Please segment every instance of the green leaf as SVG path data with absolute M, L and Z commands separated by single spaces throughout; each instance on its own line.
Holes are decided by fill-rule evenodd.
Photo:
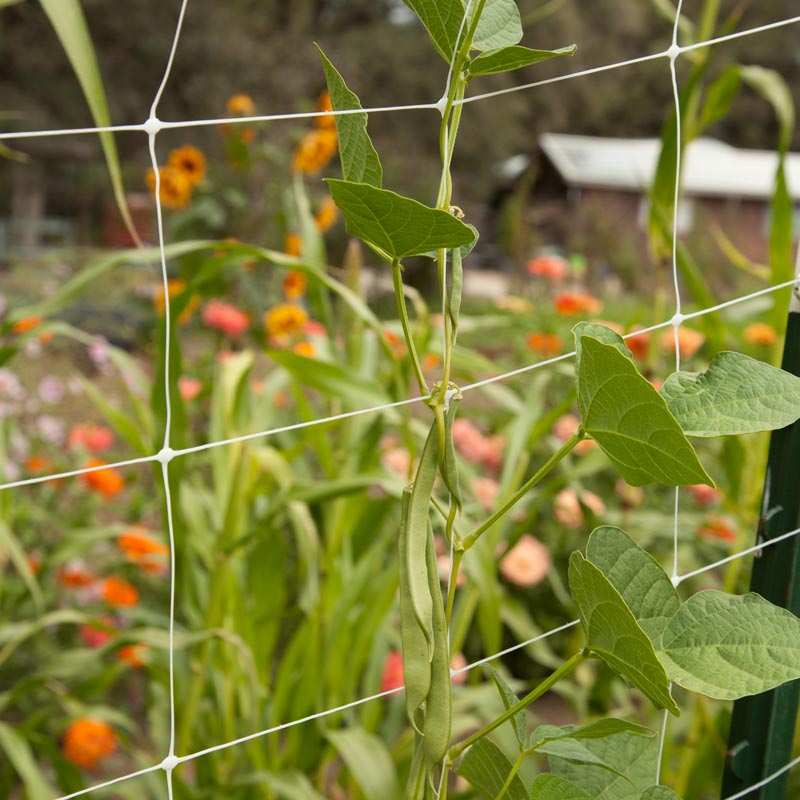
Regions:
M 670 375 L 660 390 L 669 409 L 688 436 L 709 437 L 732 435 L 782 428 L 792 423 L 800 417 L 800 378 L 778 368 L 736 352 L 723 352 L 716 355 L 704 373 L 677 372 Z
M 664 786 L 650 786 L 642 794 L 640 800 L 681 800 L 680 796 L 675 793 L 672 789 Z
M 753 592 L 739 597 L 713 590 L 706 590 L 693 596 L 683 604 L 663 631 L 660 647 L 657 654 L 671 680 L 686 688 L 717 699 L 731 700 L 769 690 L 783 683 L 800 677 L 800 620 L 787 610 L 776 606 Z
M 401 196 L 391 191 L 377 188 L 368 184 L 331 179 L 327 179 L 334 201 L 345 217 L 347 233 L 362 239 L 384 258 L 390 262 L 412 255 L 421 254 L 432 249 L 459 247 L 473 242 L 474 234 L 470 228 L 451 214 L 442 210 L 430 208 L 412 199 Z
M 471 253 L 478 241 L 479 236 L 479 232 L 477 228 L 469 223 L 465 223 L 468 228 L 473 232 L 474 238 L 471 242 L 458 248 L 462 259 Z M 421 255 L 436 260 L 439 258 L 439 249 L 433 249 L 419 255 Z
M 379 383 L 361 378 L 336 363 L 307 358 L 290 351 L 267 349 L 265 354 L 282 366 L 299 382 L 306 386 L 317 390 L 328 396 L 340 399 L 355 407 L 384 405 L 389 399 Z
M 404 0 L 407 6 L 415 12 L 427 30 L 436 49 L 449 64 L 452 60 L 464 13 L 464 9 L 461 0 Z
M 562 55 L 574 55 L 577 46 L 572 45 L 554 50 L 538 50 L 516 45 L 487 51 L 473 59 L 469 66 L 470 75 L 478 75 L 491 74 L 511 71 Z
M 623 355 L 618 345 L 607 344 L 589 335 L 581 335 L 576 330 L 578 403 L 584 430 L 592 436 L 629 484 L 638 486 L 657 481 L 668 485 L 679 486 L 703 483 L 715 485 L 700 463 L 694 450 L 663 399 L 655 389 L 638 371 L 631 359 Z
M 366 113 L 335 115 L 343 177 L 346 180 L 365 183 L 380 188 L 382 180 L 382 169 L 378 155 L 367 131 L 368 117 Z M 340 74 L 318 46 L 316 47 L 322 59 L 329 93 L 333 109 L 337 111 L 362 108 L 358 97 L 348 88 Z
M 274 792 L 280 800 L 324 800 L 323 796 L 316 791 L 307 777 L 301 772 L 288 772 L 273 773 L 262 771 L 257 771 L 236 782 L 241 785 L 264 785 Z
M 541 746 L 537 746 L 536 751 L 553 757 L 557 757 L 573 763 L 592 766 L 609 771 L 624 779 L 624 774 L 607 763 L 582 742 L 570 739 L 554 739 L 545 741 Z
M 489 739 L 483 737 L 473 744 L 467 752 L 457 770 L 458 774 L 465 779 L 486 798 L 495 798 L 503 787 L 512 769 L 512 764 L 503 751 Z M 528 800 L 528 794 L 521 780 L 517 774 L 512 780 L 504 796 L 510 800 Z
M 598 568 L 577 551 L 572 553 L 569 563 L 569 587 L 579 610 L 579 614 L 586 638 L 586 648 L 603 660 L 616 672 L 629 680 L 659 707 L 666 707 L 671 713 L 679 715 L 679 710 L 669 691 L 669 683 L 666 672 L 656 656 L 653 645 L 618 591 Z
M 791 91 L 782 75 L 774 70 L 759 66 L 739 66 L 739 73 L 743 81 L 770 103 L 775 111 L 779 125 L 779 137 L 778 150 L 782 153 L 788 149 L 793 133 L 795 121 L 795 111 Z
M 530 800 L 592 800 L 592 798 L 578 786 L 573 783 L 555 775 L 546 773 L 536 777 L 531 787 Z
M 396 800 L 400 793 L 395 767 L 388 749 L 379 737 L 360 728 L 356 727 L 334 731 L 328 731 L 325 735 L 336 749 L 365 796 L 373 800 Z
M 35 574 L 31 568 L 26 551 L 22 543 L 5 521 L 0 520 L 0 552 L 3 552 L 14 566 L 29 591 L 37 614 L 41 613 L 45 605 L 43 596 Z
M 587 559 L 598 567 L 620 594 L 638 622 L 653 642 L 659 642 L 663 629 L 681 605 L 678 593 L 661 565 L 622 530 L 611 526 L 602 526 L 592 531 L 587 546 Z
M 657 737 L 646 737 L 625 733 L 586 742 L 601 760 L 623 774 L 624 778 L 609 771 L 592 765 L 577 764 L 555 757 L 550 757 L 550 768 L 554 774 L 579 787 L 594 800 L 640 800 L 640 793 L 651 785 L 656 771 L 659 745 Z
M 27 800 L 50 800 L 59 793 L 44 779 L 41 770 L 35 759 L 28 742 L 20 733 L 9 725 L 0 721 L 0 748 L 5 754 L 9 762 L 20 777 L 25 787 L 26 796 Z
M 521 40 L 523 33 L 520 15 L 515 0 L 486 0 L 473 38 L 472 47 L 477 50 L 484 51 L 497 49 L 515 45 Z
M 489 674 L 495 685 L 501 697 L 501 699 L 506 710 L 512 708 L 520 700 L 507 683 L 499 671 L 490 664 L 486 664 L 483 669 Z M 527 738 L 527 730 L 525 710 L 520 708 L 520 711 L 513 715 L 510 720 L 516 737 L 521 749 L 525 747 Z
M 94 121 L 98 127 L 109 127 L 111 122 L 102 81 L 91 38 L 79 0 L 40 0 L 41 5 L 56 33 L 65 51 L 79 82 Z M 98 134 L 105 156 L 115 198 L 121 215 L 129 232 L 136 243 L 141 245 L 126 203 L 119 159 L 113 134 L 106 131 Z
M 628 733 L 648 737 L 655 736 L 655 732 L 648 728 L 619 718 L 610 717 L 601 719 L 583 726 L 565 725 L 567 726 L 540 725 L 536 730 L 531 738 L 531 747 L 540 742 L 546 742 L 561 739 L 597 739 L 624 733 Z
M 727 113 L 740 88 L 741 80 L 738 65 L 732 65 L 724 70 L 721 74 L 708 88 L 698 122 L 698 134 L 711 124 L 724 117 Z

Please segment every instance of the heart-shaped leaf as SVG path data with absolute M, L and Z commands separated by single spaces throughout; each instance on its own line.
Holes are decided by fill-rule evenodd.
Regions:
M 653 645 L 620 594 L 598 567 L 585 559 L 581 553 L 573 551 L 569 563 L 569 587 L 579 610 L 579 614 L 586 638 L 586 648 L 593 654 L 605 661 L 612 669 L 629 680 L 659 707 L 665 707 L 672 713 L 678 715 L 679 710 L 669 691 L 669 683 L 666 672 L 656 656 Z
M 538 50 L 516 45 L 487 51 L 473 59 L 469 66 L 470 75 L 477 75 L 492 74 L 510 71 L 563 55 L 574 55 L 577 46 L 573 45 L 555 50 Z
M 694 450 L 660 394 L 638 371 L 632 360 L 624 354 L 622 341 L 612 344 L 581 332 L 579 328 L 575 331 L 577 352 L 576 374 L 579 406 L 584 430 L 592 436 L 629 484 L 638 486 L 657 481 L 668 485 L 679 486 L 703 483 L 715 485 L 700 463 Z
M 523 34 L 520 14 L 515 0 L 486 0 L 473 39 L 472 45 L 474 49 L 484 51 L 497 49 L 515 45 L 521 40 Z
M 658 643 L 663 629 L 680 606 L 680 600 L 676 590 L 667 574 L 658 562 L 618 527 L 603 526 L 594 530 L 589 538 L 587 546 L 587 558 L 598 567 L 618 591 L 638 622 L 653 642 Z
M 382 180 L 382 169 L 379 158 L 367 131 L 368 117 L 366 113 L 335 115 L 343 177 L 345 180 L 369 184 L 380 188 Z M 323 64 L 329 94 L 334 111 L 362 109 L 359 99 L 347 86 L 340 74 L 317 45 Z
M 327 179 L 334 201 L 345 217 L 347 232 L 363 240 L 384 258 L 390 262 L 412 255 L 421 254 L 433 249 L 459 247 L 473 241 L 474 233 L 468 226 L 446 211 L 434 209 L 385 189 L 380 189 L 368 184 L 332 179 Z
M 782 428 L 792 423 L 800 417 L 800 377 L 740 353 L 723 352 L 716 355 L 704 373 L 676 372 L 669 376 L 660 390 L 670 410 L 679 422 L 687 435 L 699 437 L 730 435 Z
M 407 6 L 415 12 L 427 30 L 436 49 L 448 63 L 452 61 L 454 51 L 464 13 L 463 3 L 459 0 L 404 0 Z
M 731 700 L 769 690 L 787 681 L 800 678 L 800 620 L 787 610 L 776 606 L 754 593 L 735 596 L 712 590 L 698 592 L 684 603 L 665 627 L 657 654 L 670 679 L 688 689 L 719 699 Z

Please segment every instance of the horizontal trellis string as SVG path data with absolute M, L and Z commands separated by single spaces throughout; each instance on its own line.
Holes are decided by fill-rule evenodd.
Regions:
M 582 70 L 543 80 L 463 98 L 456 104 L 466 104 L 497 96 L 535 88 L 541 86 L 596 74 L 663 58 L 668 58 L 674 53 L 682 53 L 720 44 L 800 22 L 800 15 L 688 45 L 676 47 L 634 58 Z M 163 130 L 181 128 L 287 120 L 311 119 L 329 114 L 342 115 L 361 113 L 373 114 L 391 112 L 417 110 L 439 110 L 439 101 L 433 102 L 392 106 L 380 106 L 363 109 L 342 110 L 330 112 L 298 112 L 230 118 L 211 118 L 191 120 L 168 121 L 151 119 L 151 124 Z M 146 132 L 151 129 L 146 123 L 103 126 L 91 126 L 67 129 L 36 130 L 17 132 L 0 132 L 0 139 L 15 139 L 47 136 L 91 134 L 105 132 Z

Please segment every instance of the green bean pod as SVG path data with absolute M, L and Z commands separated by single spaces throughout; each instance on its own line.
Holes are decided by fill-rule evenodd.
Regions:
M 462 395 L 458 392 L 451 397 L 445 419 L 445 444 L 441 470 L 444 483 L 457 507 L 459 512 L 463 509 L 463 502 L 459 483 L 457 462 L 455 448 L 453 440 L 452 429 Z
M 427 762 L 431 765 L 438 763 L 444 758 L 450 742 L 452 709 L 451 704 L 451 683 L 448 633 L 437 565 L 432 529 L 429 528 L 426 552 L 426 558 L 428 581 L 433 602 L 434 651 L 431 666 L 430 687 L 425 706 L 425 719 L 423 727 L 424 739 L 424 749 Z
M 411 725 L 421 734 L 414 716 L 427 696 L 430 687 L 431 671 L 428 643 L 414 613 L 412 605 L 406 555 L 408 528 L 408 514 L 411 497 L 411 490 L 407 487 L 402 494 L 401 526 L 398 541 L 399 573 L 399 593 L 400 603 L 402 655 L 406 710 Z
M 434 637 L 433 632 L 433 604 L 426 563 L 426 543 L 428 538 L 429 512 L 434 482 L 438 471 L 438 432 L 437 425 L 434 421 L 423 448 L 409 503 L 406 526 L 407 534 L 405 552 L 406 576 L 413 612 L 427 642 L 429 662 L 433 656 Z
M 463 276 L 462 255 L 460 248 L 455 248 L 452 252 L 451 277 L 450 287 L 448 296 L 447 309 L 452 325 L 452 345 L 456 342 L 459 320 L 462 295 Z

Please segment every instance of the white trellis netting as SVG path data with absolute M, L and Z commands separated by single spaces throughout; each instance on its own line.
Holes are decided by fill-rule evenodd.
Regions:
M 189 0 L 182 0 L 177 26 L 164 75 L 151 107 L 149 117 L 143 124 L 87 128 L 0 133 L 0 140 L 103 132 L 142 132 L 148 136 L 149 151 L 156 179 L 155 191 L 162 276 L 165 297 L 166 337 L 170 335 L 169 317 L 170 310 L 161 202 L 159 196 L 159 173 L 155 145 L 158 134 L 166 130 L 201 126 L 309 118 L 319 116 L 320 112 L 264 115 L 238 118 L 162 121 L 157 116 L 159 102 L 168 80 L 180 37 L 181 28 Z M 167 797 L 172 798 L 172 773 L 177 766 L 195 759 L 396 693 L 402 689 L 386 691 L 226 742 L 214 743 L 199 751 L 179 756 L 175 752 L 174 631 L 175 607 L 175 561 L 172 557 L 170 571 L 169 633 L 169 750 L 161 762 L 57 799 L 65 800 L 163 769 L 166 777 Z M 420 402 L 426 398 L 420 397 L 258 432 L 188 448 L 174 450 L 170 447 L 171 415 L 169 391 L 165 391 L 166 423 L 162 449 L 150 456 L 0 484 L 2 490 L 83 474 L 110 467 L 121 467 L 154 462 L 160 463 L 164 487 L 170 549 L 175 553 L 171 498 L 168 478 L 170 461 L 188 454 L 251 439 L 260 439 L 289 431 Z M 684 53 L 743 37 L 756 35 L 776 28 L 800 23 L 800 15 L 683 47 L 678 45 L 678 31 L 683 0 L 679 0 L 670 47 L 665 50 L 640 57 L 576 72 L 545 80 L 464 98 L 463 103 L 472 103 L 505 93 L 531 90 L 545 85 L 637 65 L 643 62 L 664 59 L 668 62 L 679 132 L 680 128 L 679 88 L 675 63 Z M 800 277 L 687 314 L 683 314 L 677 267 L 677 219 L 674 215 L 672 273 L 675 296 L 675 309 L 672 318 L 639 331 L 636 335 L 672 327 L 675 339 L 676 369 L 680 369 L 679 327 L 687 320 L 709 314 L 800 283 Z M 672 578 L 675 585 L 695 576 L 799 534 L 797 529 L 682 575 L 678 572 L 678 531 L 680 490 L 675 489 Z M 573 351 L 461 387 L 463 393 L 571 358 Z M 567 624 L 468 665 L 457 672 L 462 672 L 579 624 L 574 620 Z M 368 108 L 366 113 L 399 112 L 425 109 L 442 111 L 442 100 L 436 102 Z M 760 782 L 725 799 L 737 800 L 789 770 L 800 762 L 798 757 Z M 675 208 L 679 198 L 680 152 L 678 152 L 675 186 Z M 165 360 L 165 387 L 171 386 L 170 361 Z M 665 711 L 661 735 L 663 745 L 668 719 Z

